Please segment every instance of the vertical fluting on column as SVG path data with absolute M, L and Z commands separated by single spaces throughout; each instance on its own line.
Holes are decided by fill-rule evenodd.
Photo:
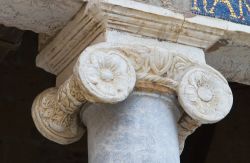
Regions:
M 175 97 L 169 94 L 159 95 L 151 93 L 140 93 L 136 92 L 123 102 L 114 105 L 102 104 L 91 104 L 83 108 L 80 116 L 87 127 L 88 139 L 88 143 L 89 163 L 116 163 L 120 162 L 129 163 L 179 163 L 179 153 L 178 130 L 177 123 L 181 113 L 176 105 L 177 103 Z

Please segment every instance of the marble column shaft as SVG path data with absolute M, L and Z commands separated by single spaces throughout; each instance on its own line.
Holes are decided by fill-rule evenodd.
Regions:
M 85 106 L 82 110 L 81 118 L 87 127 L 88 137 L 88 141 L 89 163 L 159 163 L 179 163 L 179 150 L 178 135 L 177 122 L 180 116 L 180 112 L 176 105 L 176 100 L 174 96 L 168 94 L 160 95 L 149 93 L 141 93 L 135 92 L 124 101 L 115 105 L 105 104 L 92 104 Z

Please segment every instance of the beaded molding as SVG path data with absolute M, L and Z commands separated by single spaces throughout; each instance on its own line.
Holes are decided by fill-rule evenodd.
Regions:
M 142 91 L 149 89 L 154 92 L 168 92 L 170 89 L 172 93 L 177 95 L 179 102 L 185 113 L 179 121 L 179 128 L 180 150 L 182 150 L 186 136 L 192 133 L 196 128 L 202 124 L 217 122 L 225 117 L 229 112 L 231 108 L 233 100 L 232 93 L 225 78 L 220 73 L 204 63 L 194 61 L 186 55 L 155 46 L 145 46 L 138 44 L 132 45 L 128 44 L 100 43 L 86 48 L 79 57 L 74 69 L 73 75 L 58 88 L 51 88 L 38 95 L 33 104 L 32 109 L 32 113 L 33 119 L 39 131 L 46 137 L 51 140 L 61 144 L 68 144 L 79 140 L 84 132 L 84 130 L 78 122 L 80 108 L 86 103 L 117 103 L 125 100 L 134 89 Z

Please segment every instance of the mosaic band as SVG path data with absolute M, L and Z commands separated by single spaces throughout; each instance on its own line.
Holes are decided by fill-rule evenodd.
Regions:
M 250 11 L 250 1 L 248 0 L 193 0 L 192 7 L 192 9 L 193 13 L 208 16 L 214 17 L 230 21 L 247 25 L 250 25 L 250 15 L 249 17 Z

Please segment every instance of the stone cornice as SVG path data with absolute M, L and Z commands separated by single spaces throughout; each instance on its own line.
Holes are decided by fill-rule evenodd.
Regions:
M 197 15 L 189 18 L 182 14 L 174 12 L 165 8 L 150 5 L 128 0 L 124 1 L 110 0 L 105 0 L 99 3 L 89 2 L 88 6 L 83 8 L 76 16 L 54 39 L 50 44 L 41 51 L 37 58 L 37 65 L 49 72 L 57 75 L 61 73 L 88 45 L 93 44 L 94 40 L 100 37 L 99 42 L 104 42 L 108 40 L 106 36 L 110 30 L 116 30 L 122 32 L 127 32 L 134 35 L 158 39 L 200 48 L 206 50 L 210 48 L 221 39 L 228 40 L 233 40 L 237 39 L 237 42 L 244 42 L 244 45 L 248 45 L 248 37 L 250 34 L 250 27 L 229 22 L 222 20 Z

